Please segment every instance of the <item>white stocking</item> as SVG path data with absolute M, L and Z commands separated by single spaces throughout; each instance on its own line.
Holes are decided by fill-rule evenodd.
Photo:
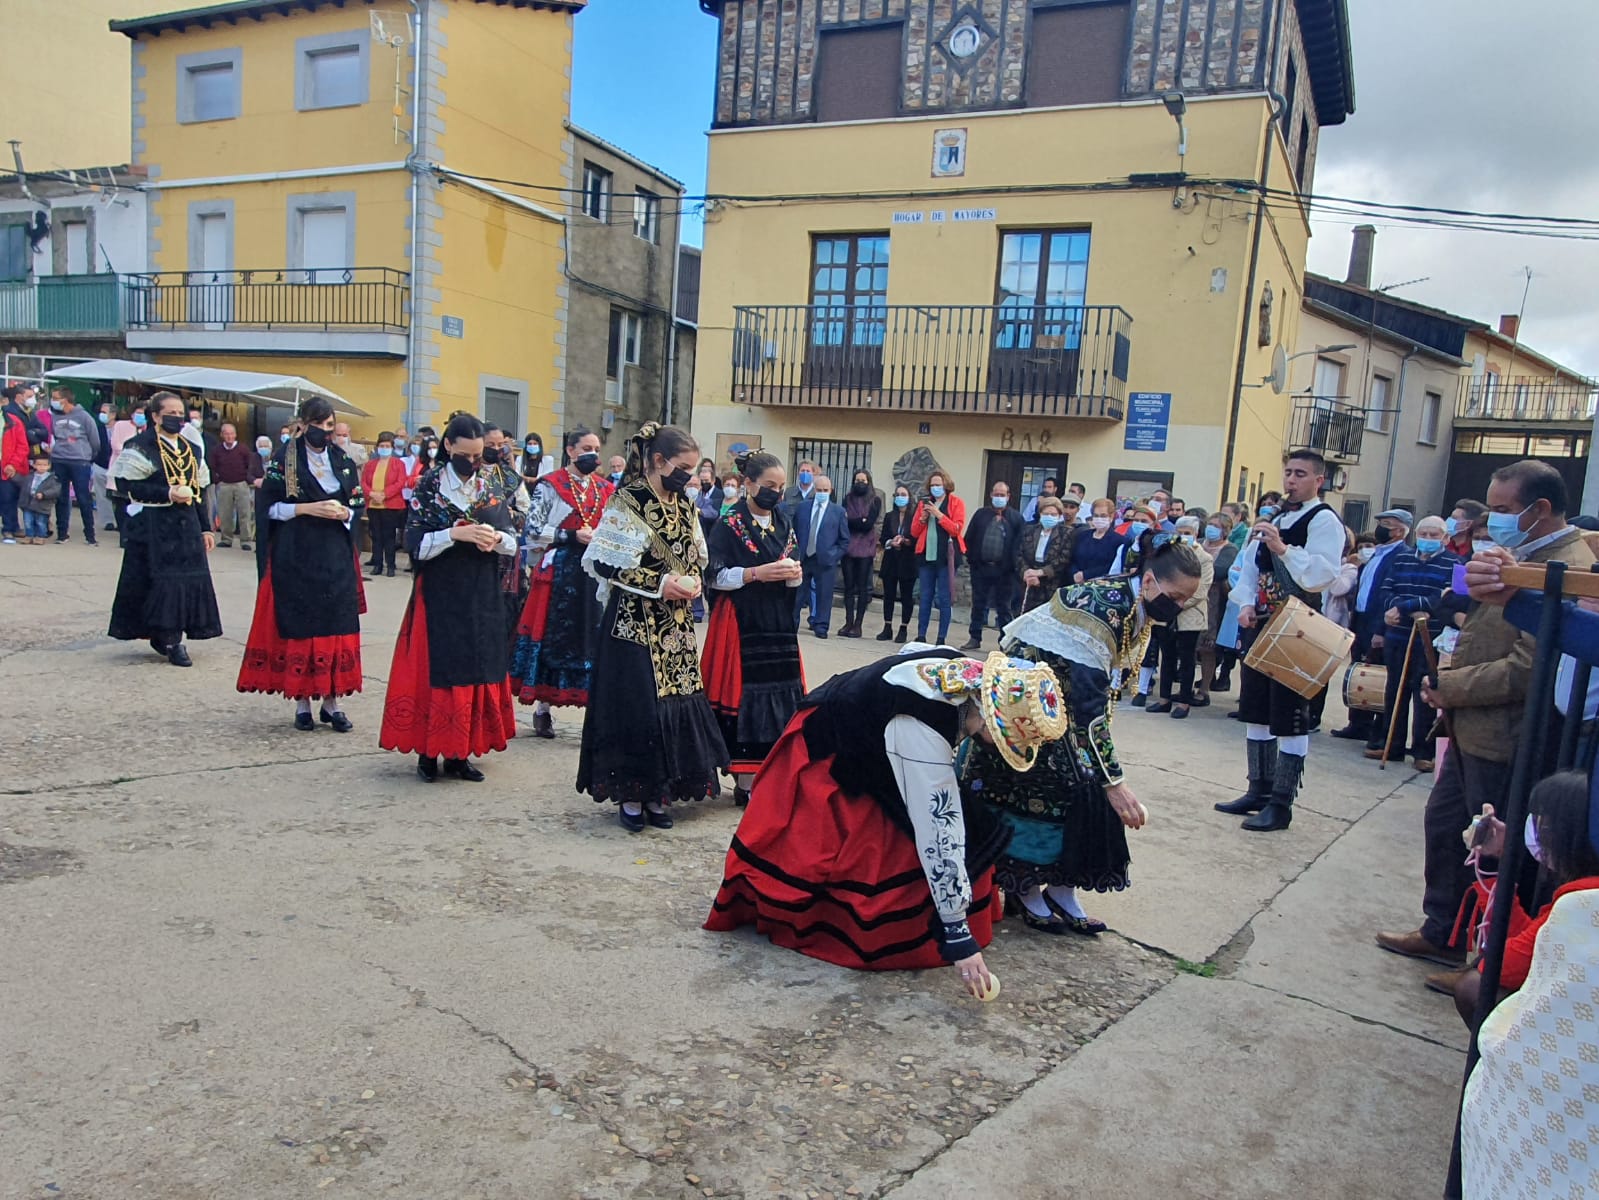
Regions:
M 1086 919 L 1087 914 L 1082 908 L 1077 898 L 1075 887 L 1056 885 L 1048 888 L 1049 896 L 1071 916 L 1078 919 Z

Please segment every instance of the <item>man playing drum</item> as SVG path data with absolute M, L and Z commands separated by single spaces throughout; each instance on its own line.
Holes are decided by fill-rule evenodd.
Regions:
M 1271 520 L 1256 523 L 1238 559 L 1241 574 L 1228 599 L 1238 604 L 1240 633 L 1248 642 L 1290 596 L 1319 612 L 1322 591 L 1336 578 L 1346 538 L 1340 516 L 1318 498 L 1326 476 L 1326 461 L 1314 450 L 1298 449 L 1289 454 L 1284 466 L 1282 509 Z M 1215 804 L 1216 811 L 1237 815 L 1251 814 L 1241 827 L 1254 832 L 1288 829 L 1309 748 L 1310 700 L 1244 664 L 1241 677 L 1240 718 L 1247 726 L 1248 791 L 1235 801 Z

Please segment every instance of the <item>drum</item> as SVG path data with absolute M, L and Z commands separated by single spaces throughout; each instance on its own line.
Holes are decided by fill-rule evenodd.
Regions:
M 1352 711 L 1381 712 L 1385 711 L 1386 668 L 1376 664 L 1356 663 L 1346 669 L 1343 681 L 1343 697 L 1346 707 Z
M 1347 661 L 1354 639 L 1353 633 L 1311 609 L 1297 598 L 1290 598 L 1260 632 L 1245 659 L 1245 664 L 1309 700 L 1326 687 L 1340 665 Z

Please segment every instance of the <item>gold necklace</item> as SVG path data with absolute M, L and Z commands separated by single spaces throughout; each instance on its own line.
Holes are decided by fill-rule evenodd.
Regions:
M 197 489 L 197 463 L 192 450 L 181 436 L 175 439 L 173 445 L 169 447 L 167 440 L 158 435 L 157 442 L 164 474 L 170 486 L 186 486 L 193 490 Z

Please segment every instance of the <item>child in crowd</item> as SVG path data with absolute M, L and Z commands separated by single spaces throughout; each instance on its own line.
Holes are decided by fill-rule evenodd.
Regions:
M 43 544 L 48 540 L 50 533 L 50 519 L 61 491 L 61 481 L 53 474 L 50 457 L 42 451 L 37 451 L 32 462 L 32 473 L 27 480 L 22 498 L 23 544 Z

